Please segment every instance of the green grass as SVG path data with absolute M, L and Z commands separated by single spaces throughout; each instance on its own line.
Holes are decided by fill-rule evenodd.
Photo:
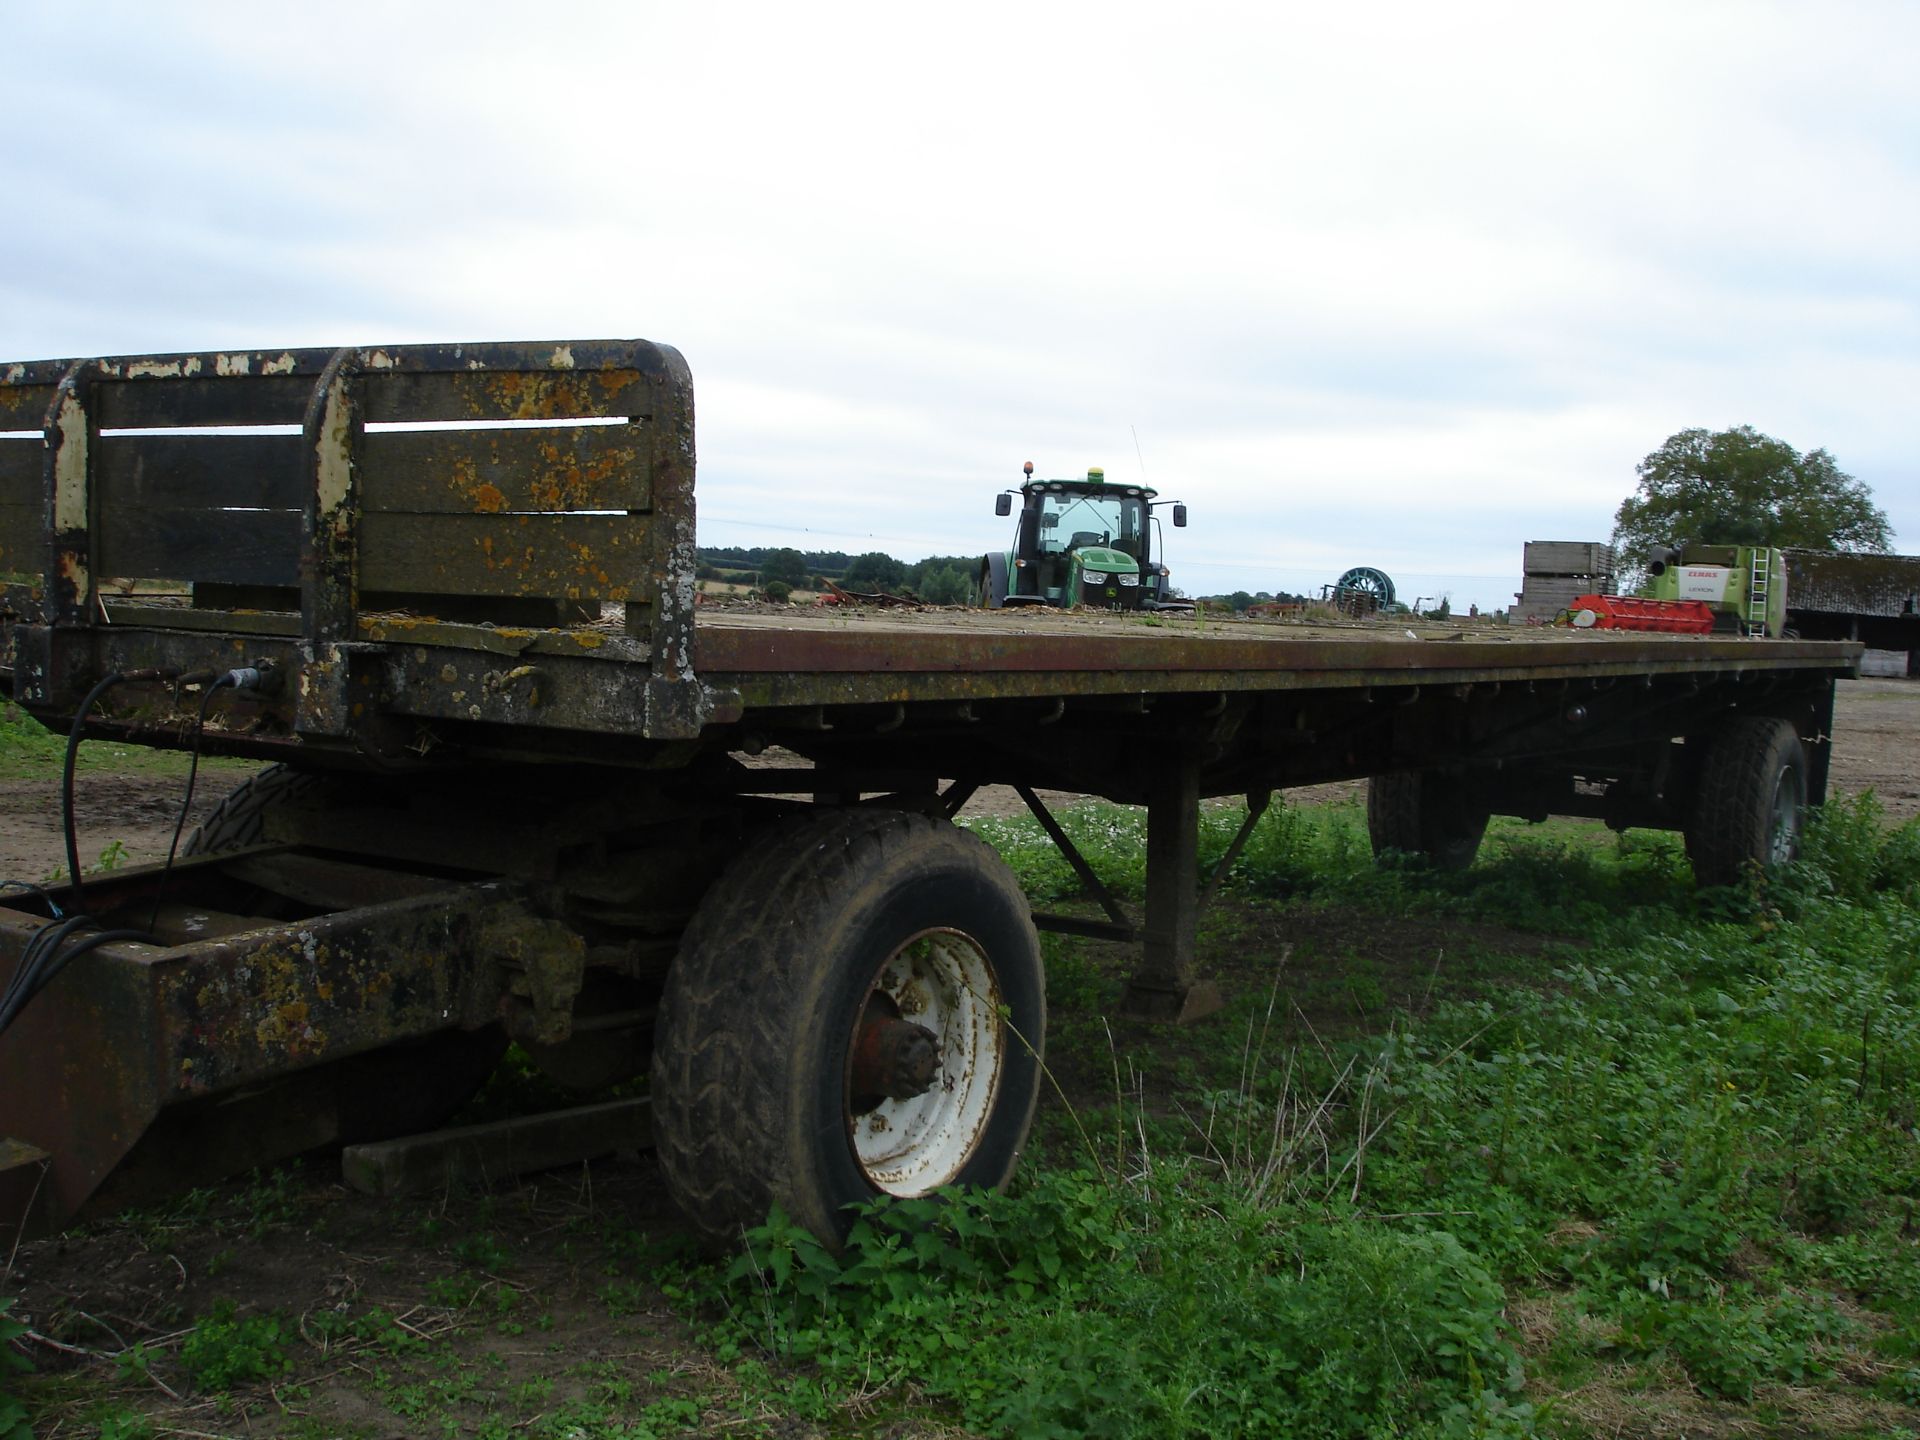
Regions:
M 1051 1067 L 1059 1081 L 1011 1192 L 868 1206 L 837 1256 L 775 1213 L 737 1254 L 714 1261 L 587 1198 L 555 1218 L 551 1193 L 580 1194 L 576 1178 L 394 1213 L 396 1272 L 382 1287 L 298 1314 L 250 1307 L 234 1288 L 141 1362 L 195 1403 L 233 1405 L 256 1434 L 335 1434 L 302 1389 L 329 1375 L 382 1420 L 356 1432 L 641 1438 L 681 1434 L 1434 1437 L 1614 1434 L 1920 1436 L 1920 827 L 1887 828 L 1869 799 L 1829 807 L 1795 868 L 1732 890 L 1697 891 L 1675 838 L 1496 822 L 1479 865 L 1459 875 L 1372 861 L 1355 807 L 1270 811 L 1202 924 L 1201 961 L 1230 993 L 1224 1017 L 1179 1031 L 1109 1018 L 1132 957 L 1118 947 L 1047 935 Z M 252 1243 L 304 1243 L 321 1229 L 296 1173 L 149 1212 L 140 1236 L 160 1255 L 197 1230 L 217 1230 L 218 1287 L 245 1271 Z M 211 1428 L 129 1376 L 108 1402 L 56 1375 L 0 1377 L 0 1437 L 10 1394 L 81 1435 Z M 1143 887 L 1144 825 L 1135 811 L 1085 806 L 1064 819 L 1100 874 L 1135 900 Z M 1077 884 L 1029 822 L 982 822 L 1041 904 L 1073 905 Z M 1243 812 L 1208 811 L 1203 851 L 1220 855 Z M 613 1356 L 582 1356 L 579 1336 L 606 1334 Z
M 48 768 L 57 773 L 64 751 L 65 739 L 46 729 L 9 701 L 0 701 L 0 775 L 20 775 L 38 773 Z
M 13 703 L 0 700 L 0 778 L 58 778 L 62 771 L 67 736 L 48 730 Z M 131 774 L 184 777 L 190 761 L 187 752 L 92 739 L 81 746 L 76 763 L 77 773 Z M 258 769 L 258 761 L 203 756 L 199 765 L 203 776 Z
M 1048 1130 L 1049 1152 L 1006 1197 L 872 1207 L 837 1258 L 776 1215 L 714 1287 L 726 1308 L 719 1341 L 817 1371 L 842 1392 L 881 1357 L 982 1435 L 1467 1435 L 1603 1433 L 1681 1406 L 1706 1434 L 1780 1415 L 1824 1433 L 1892 1433 L 1920 1399 L 1920 1151 L 1912 1140 L 1920 1089 L 1920 830 L 1885 831 L 1870 800 L 1838 804 L 1816 822 L 1805 862 L 1764 885 L 1695 892 L 1676 841 L 1570 827 L 1496 827 L 1484 863 L 1459 876 L 1369 863 L 1355 811 L 1272 813 L 1228 880 L 1232 891 L 1281 915 L 1323 907 L 1564 938 L 1526 984 L 1462 985 L 1450 974 L 1434 1004 L 1391 1006 L 1389 989 L 1365 973 L 1340 977 L 1365 1002 L 1339 1031 L 1280 1047 L 1252 1006 L 1189 1057 L 1175 1095 L 1148 1099 L 1117 1078 L 1109 1102 Z M 1051 997 L 1077 1018 L 1055 1028 L 1056 1065 L 1090 1074 L 1122 1066 L 1109 1032 L 1078 1023 L 1117 989 L 1081 947 L 1052 948 Z M 1069 817 L 1076 842 L 1117 892 L 1139 896 L 1145 833 L 1136 813 L 1091 806 Z M 982 824 L 1041 899 L 1070 898 L 1076 882 L 1025 821 Z M 1239 816 L 1211 815 L 1206 845 L 1219 853 Z

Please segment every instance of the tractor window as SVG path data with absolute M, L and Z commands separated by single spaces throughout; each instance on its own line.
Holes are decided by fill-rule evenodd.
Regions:
M 1039 525 L 1039 549 L 1044 553 L 1059 553 L 1089 545 L 1114 546 L 1140 559 L 1146 514 L 1144 501 L 1137 497 L 1047 492 L 1041 498 Z

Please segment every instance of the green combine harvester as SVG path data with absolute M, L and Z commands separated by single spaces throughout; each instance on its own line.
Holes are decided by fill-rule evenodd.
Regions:
M 1716 631 L 1779 638 L 1786 630 L 1787 580 L 1783 550 L 1769 547 L 1693 544 L 1682 550 L 1670 550 L 1652 560 L 1643 592 L 1650 599 L 1667 602 L 1699 601 L 1712 608 Z
M 1089 606 L 1110 609 L 1192 613 L 1193 602 L 1172 597 L 1168 568 L 1157 560 L 1152 537 L 1156 492 L 1148 487 L 1107 483 L 1101 468 L 1089 468 L 1085 480 L 1033 480 L 1033 463 L 1023 466 L 1022 504 L 1013 548 L 982 558 L 977 599 L 982 608 Z M 996 515 L 1012 514 L 1013 491 L 1006 491 L 996 497 Z M 1186 525 L 1186 505 L 1169 503 L 1174 527 Z

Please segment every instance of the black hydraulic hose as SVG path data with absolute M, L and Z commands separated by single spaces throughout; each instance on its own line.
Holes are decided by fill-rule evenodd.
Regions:
M 108 674 L 89 691 L 75 716 L 65 754 L 62 785 L 63 826 L 75 913 L 61 919 L 58 905 L 39 887 L 16 881 L 0 881 L 0 889 L 16 887 L 39 892 L 56 918 L 29 940 L 0 1001 L 0 1033 L 10 1026 L 28 1002 L 72 960 L 106 944 L 124 941 L 154 943 L 151 933 L 129 929 L 98 931 L 75 941 L 74 935 L 99 923 L 84 913 L 84 889 L 79 859 L 73 801 L 73 788 L 77 753 L 89 712 L 106 691 L 125 680 L 163 678 L 158 670 Z M 190 806 L 197 773 L 200 742 L 212 696 L 223 687 L 258 689 L 263 677 L 260 668 L 241 667 L 210 678 L 196 720 L 186 793 L 153 906 L 156 917 Z
M 0 880 L 0 892 L 16 889 L 29 892 L 37 896 L 47 907 L 51 918 L 57 920 L 63 918 L 64 912 L 48 891 L 40 884 L 18 880 Z
M 75 715 L 68 739 L 63 768 L 62 801 L 64 835 L 73 897 L 73 908 L 76 913 L 85 911 L 84 894 L 78 851 L 73 799 L 74 777 L 77 752 L 84 733 L 86 718 L 93 706 L 107 691 L 127 678 L 122 672 L 114 672 L 100 680 L 88 693 Z
M 47 955 L 55 951 L 70 936 L 93 923 L 87 916 L 72 916 L 64 920 L 44 927 L 35 933 L 23 949 L 19 962 L 0 1000 L 0 1016 L 11 1017 L 39 987 L 35 978 Z
M 257 686 L 259 679 L 258 671 L 229 670 L 212 681 L 203 692 L 190 747 L 190 764 L 186 787 L 165 863 L 157 885 L 149 922 L 150 931 L 157 927 L 160 909 L 175 862 L 177 852 L 191 807 L 196 783 L 200 748 L 206 719 L 213 696 L 225 685 L 237 688 Z
M 124 941 L 148 942 L 150 937 L 143 932 L 129 929 L 103 931 L 87 935 L 69 946 L 65 943 L 80 926 L 92 923 L 84 917 L 75 918 L 39 933 L 30 944 L 4 998 L 0 1000 L 0 1034 L 4 1033 L 28 1002 L 74 959 L 106 944 Z M 59 932 L 58 938 L 44 944 L 40 943 L 52 931 Z

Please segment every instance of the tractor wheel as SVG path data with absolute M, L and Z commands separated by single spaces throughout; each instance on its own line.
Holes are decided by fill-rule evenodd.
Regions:
M 251 847 L 266 841 L 266 818 L 271 811 L 316 793 L 329 782 L 325 775 L 278 764 L 269 766 L 231 791 L 183 841 L 180 852 L 183 856 L 208 855 Z
M 1490 810 L 1467 780 L 1430 771 L 1378 774 L 1369 780 L 1367 811 L 1369 833 L 1375 856 L 1394 850 L 1422 856 L 1436 869 L 1454 871 L 1467 869 L 1474 860 L 1490 819 Z
M 1807 760 L 1804 746 L 1790 721 L 1752 715 L 1736 717 L 1712 739 L 1697 777 L 1684 839 L 1699 885 L 1730 885 L 1757 870 L 1786 864 L 1799 856 L 1807 802 Z
M 976 601 L 978 608 L 1002 608 L 1006 600 L 1010 586 L 1007 560 L 1005 554 L 993 553 L 983 558 L 976 590 Z
M 1043 970 L 1027 903 L 1009 869 L 983 842 L 943 820 L 887 807 L 812 814 L 768 830 L 703 898 L 669 975 L 654 1047 L 652 1095 L 656 1142 L 669 1187 L 684 1211 L 713 1240 L 725 1242 L 765 1218 L 772 1203 L 829 1244 L 838 1244 L 852 1222 L 845 1206 L 880 1195 L 925 1196 L 948 1184 L 999 1187 L 1011 1177 L 1027 1136 L 1038 1094 L 1045 1016 Z

